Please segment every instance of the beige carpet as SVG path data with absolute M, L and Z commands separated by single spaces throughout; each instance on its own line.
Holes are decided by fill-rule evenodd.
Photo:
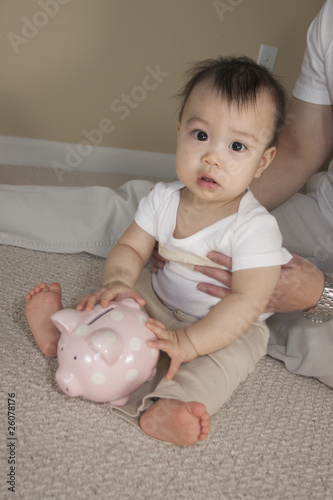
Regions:
M 166 445 L 150 439 L 124 421 L 109 412 L 109 404 L 97 404 L 78 398 L 70 399 L 60 391 L 55 382 L 56 360 L 47 360 L 35 346 L 24 317 L 24 293 L 41 280 L 50 281 L 57 280 L 62 283 L 65 303 L 69 303 L 82 288 L 98 282 L 102 275 L 105 260 L 87 254 L 61 255 L 0 246 L 0 261 L 2 285 L 0 317 L 1 337 L 0 352 L 1 394 L 0 398 L 1 460 L 0 499 L 116 499 L 147 499 L 264 500 L 268 499 L 333 500 L 333 391 L 318 381 L 290 374 L 280 362 L 267 357 L 260 362 L 255 371 L 239 388 L 230 400 L 211 421 L 211 435 L 205 443 L 188 448 Z M 56 183 L 52 170 L 3 167 L 0 171 L 0 183 Z M 72 174 L 64 175 L 63 184 L 87 185 L 92 184 L 119 185 L 123 178 L 106 174 Z M 15 441 L 9 434 L 7 418 L 7 393 L 15 393 Z M 15 460 L 15 494 L 7 490 L 11 444 Z

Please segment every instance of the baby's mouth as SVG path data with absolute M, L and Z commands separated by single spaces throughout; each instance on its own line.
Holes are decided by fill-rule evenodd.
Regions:
M 202 180 L 209 182 L 216 183 L 213 179 L 205 177 L 201 177 Z
M 202 175 L 198 180 L 202 182 L 206 182 L 211 184 L 214 185 L 214 184 L 217 185 L 219 184 L 211 177 L 204 175 Z

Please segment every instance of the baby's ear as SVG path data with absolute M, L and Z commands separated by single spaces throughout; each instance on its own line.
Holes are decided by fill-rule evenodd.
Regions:
M 258 167 L 254 177 L 259 178 L 262 173 L 270 164 L 273 160 L 275 156 L 276 152 L 276 147 L 272 146 L 265 151 L 261 159 Z

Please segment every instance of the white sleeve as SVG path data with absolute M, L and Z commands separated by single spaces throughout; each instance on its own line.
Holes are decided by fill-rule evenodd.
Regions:
M 326 73 L 327 69 L 325 59 L 328 50 L 332 41 L 332 33 L 333 0 L 327 0 L 321 10 L 308 29 L 307 38 L 307 46 L 303 60 L 301 72 L 296 82 L 293 92 L 294 96 L 304 101 L 322 105 L 329 105 L 333 103 L 329 93 Z
M 265 267 L 286 264 L 292 257 L 290 253 L 282 246 L 282 237 L 276 219 L 270 214 L 262 211 L 255 214 L 250 220 L 246 220 L 238 226 L 233 235 L 232 240 L 232 271 L 261 267 Z
M 145 231 L 156 238 L 157 236 L 157 229 L 155 217 L 158 208 L 160 204 L 164 197 L 168 185 L 164 183 L 160 182 L 152 189 L 148 195 L 140 200 L 139 206 L 135 215 L 135 222 Z

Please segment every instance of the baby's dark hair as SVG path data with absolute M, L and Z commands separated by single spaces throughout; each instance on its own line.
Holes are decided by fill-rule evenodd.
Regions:
M 244 56 L 242 57 L 219 57 L 215 59 L 207 59 L 193 65 L 188 72 L 189 78 L 187 82 L 177 95 L 180 101 L 179 121 L 181 121 L 185 105 L 194 87 L 203 82 L 207 82 L 216 93 L 221 97 L 226 99 L 230 103 L 237 103 L 239 108 L 245 107 L 251 104 L 255 105 L 257 96 L 265 92 L 269 94 L 275 107 L 275 126 L 274 135 L 270 146 L 277 144 L 277 136 L 285 121 L 286 107 L 287 100 L 285 92 L 282 86 L 271 74 L 265 67 L 259 65 L 250 58 Z

